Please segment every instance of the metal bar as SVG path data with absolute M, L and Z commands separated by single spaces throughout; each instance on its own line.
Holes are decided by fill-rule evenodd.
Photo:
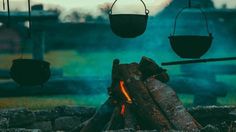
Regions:
M 191 8 L 192 7 L 191 0 L 188 0 L 188 7 Z
M 10 5 L 9 0 L 7 0 L 7 7 L 8 17 L 8 21 L 7 26 L 10 26 Z
M 166 62 L 165 62 L 160 65 L 164 66 L 179 65 L 187 64 L 202 63 L 212 62 L 227 61 L 236 60 L 236 57 L 229 57 L 225 58 L 216 58 L 204 59 L 192 60 L 180 61 Z
M 28 14 L 29 26 L 28 35 L 30 39 L 31 37 L 31 29 L 32 25 L 31 14 L 31 4 L 30 0 L 28 0 Z
M 5 10 L 5 0 L 3 0 L 3 10 Z

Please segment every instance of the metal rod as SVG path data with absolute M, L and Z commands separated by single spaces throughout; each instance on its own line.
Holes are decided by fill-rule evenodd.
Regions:
M 29 26 L 28 35 L 30 39 L 31 37 L 31 31 L 32 25 L 31 12 L 31 4 L 30 0 L 28 0 L 28 14 Z
M 192 60 L 180 61 L 166 62 L 165 62 L 160 65 L 164 66 L 179 65 L 187 64 L 202 63 L 212 62 L 227 61 L 236 60 L 236 57 L 228 57 L 224 58 L 216 58 L 204 59 Z
M 190 9 L 191 7 L 192 3 L 191 5 L 191 0 L 188 0 L 188 5 Z
M 7 25 L 9 28 L 10 24 L 10 5 L 9 0 L 7 0 L 7 7 L 8 17 L 8 21 Z
M 3 0 L 3 10 L 5 10 L 5 0 Z

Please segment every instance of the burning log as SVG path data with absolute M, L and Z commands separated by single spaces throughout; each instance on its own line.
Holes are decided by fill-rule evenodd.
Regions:
M 100 108 L 95 114 L 89 121 L 86 126 L 84 126 L 81 130 L 81 132 L 93 132 L 102 131 L 104 127 L 109 120 L 113 112 L 114 108 L 114 104 L 112 103 L 112 99 L 109 98 Z
M 160 110 L 154 103 L 148 92 L 143 83 L 141 80 L 141 72 L 138 70 L 139 66 L 137 63 L 133 63 L 128 65 L 123 64 L 119 66 L 120 75 L 124 81 L 126 85 L 127 90 L 129 91 L 131 96 L 135 102 L 134 103 L 135 110 L 139 118 L 144 126 L 150 129 L 159 129 L 157 130 L 164 129 L 170 129 L 171 127 L 170 123 L 168 121 L 165 117 L 161 112 Z
M 180 100 L 178 98 L 176 94 L 170 87 L 163 83 L 153 78 L 149 78 L 146 82 L 146 86 L 148 89 L 155 102 L 158 104 L 165 113 L 172 124 L 174 125 L 175 129 L 180 130 L 184 130 L 188 131 L 199 130 L 201 127 L 195 120 L 187 111 L 184 107 Z
M 142 79 L 145 80 L 150 77 L 152 76 L 156 78 L 157 80 L 161 80 L 160 81 L 165 83 L 169 81 L 169 77 L 167 73 L 166 72 L 167 70 L 160 67 L 156 64 L 154 60 L 151 59 L 146 57 L 142 57 L 142 58 L 139 64 L 139 69 L 142 73 Z
M 107 130 L 118 130 L 124 128 L 124 121 L 121 114 L 120 113 L 121 109 L 120 107 L 116 107 L 114 110 L 110 120 L 107 124 L 106 128 L 104 129 Z
M 130 129 L 130 128 L 135 130 L 139 130 L 140 128 L 140 126 L 137 118 L 135 113 L 133 111 L 131 107 L 133 107 L 129 104 L 125 106 L 124 119 L 124 128 Z

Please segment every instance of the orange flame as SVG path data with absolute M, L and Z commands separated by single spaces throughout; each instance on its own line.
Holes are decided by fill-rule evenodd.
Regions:
M 123 115 L 125 114 L 125 104 L 122 104 L 121 109 L 121 110 L 120 114 Z
M 125 97 L 126 99 L 127 104 L 128 103 L 132 103 L 132 99 L 131 98 L 126 90 L 125 86 L 124 85 L 124 81 L 120 81 L 120 87 L 121 91 Z

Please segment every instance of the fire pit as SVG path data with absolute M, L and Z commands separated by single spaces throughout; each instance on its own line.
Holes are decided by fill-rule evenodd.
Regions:
M 168 75 L 165 70 L 159 67 L 154 61 L 147 57 L 143 57 L 139 64 L 138 63 L 124 64 L 119 64 L 119 60 L 113 60 L 112 77 L 112 81 L 111 86 L 107 89 L 110 96 L 107 100 L 90 120 L 81 125 L 81 132 L 86 132 L 108 130 L 116 130 L 128 128 L 132 128 L 134 130 L 152 130 L 154 129 L 159 131 L 172 130 L 170 129 L 189 131 L 196 131 L 201 129 L 202 127 L 188 112 L 184 107 L 181 102 L 178 98 L 175 93 L 169 86 L 164 83 L 168 81 Z

